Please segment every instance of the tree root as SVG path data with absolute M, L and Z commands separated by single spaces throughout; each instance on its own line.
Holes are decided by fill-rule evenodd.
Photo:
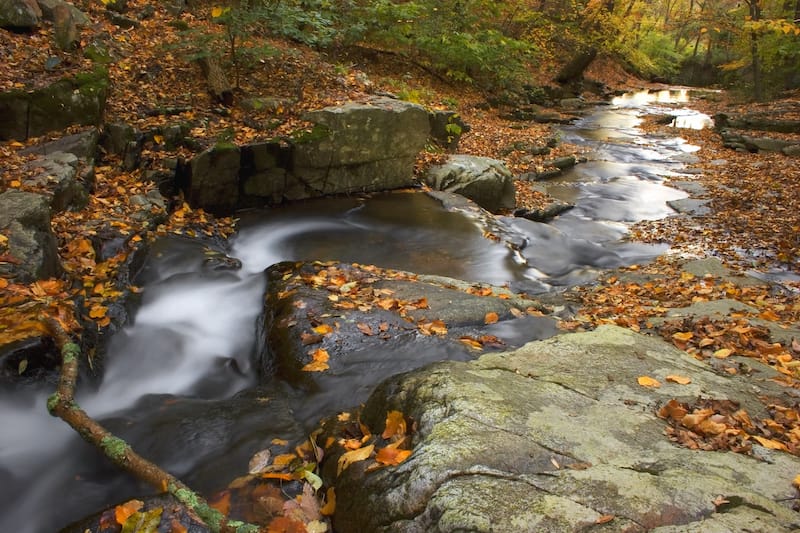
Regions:
M 238 521 L 231 521 L 220 512 L 212 507 L 198 494 L 175 477 L 136 453 L 129 444 L 114 435 L 89 416 L 74 400 L 74 392 L 77 379 L 81 352 L 79 346 L 71 340 L 62 327 L 54 319 L 45 319 L 45 324 L 60 350 L 62 357 L 62 365 L 56 392 L 49 398 L 47 404 L 50 414 L 62 419 L 74 429 L 85 440 L 102 451 L 112 462 L 137 478 L 146 482 L 158 490 L 172 495 L 214 533 L 253 533 L 259 530 L 258 526 Z

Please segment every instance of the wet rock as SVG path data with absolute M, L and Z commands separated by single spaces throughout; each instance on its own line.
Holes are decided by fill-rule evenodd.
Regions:
M 516 209 L 513 214 L 516 217 L 520 217 L 539 222 L 547 222 L 561 214 L 575 207 L 574 205 L 557 199 L 552 199 L 554 200 L 542 209 Z
M 53 377 L 56 370 L 60 367 L 61 359 L 59 351 L 50 337 L 45 335 L 39 335 L 9 343 L 0 340 L 0 383 L 18 383 L 22 382 L 34 384 L 40 383 Z
M 550 166 L 558 168 L 559 170 L 563 170 L 574 166 L 578 163 L 578 159 L 574 156 L 570 155 L 557 158 L 543 162 L 543 166 Z
M 679 213 L 695 216 L 704 216 L 709 214 L 712 212 L 708 205 L 710 200 L 690 198 L 686 198 L 682 199 L 672 200 L 665 202 L 674 210 Z
M 195 156 L 190 163 L 190 183 L 187 193 L 187 197 L 190 204 L 195 207 L 201 207 L 215 214 L 229 214 L 237 208 L 239 199 L 239 185 L 240 151 L 239 147 L 228 143 L 221 143 Z
M 368 462 L 354 463 L 336 478 L 337 454 L 327 454 L 322 473 L 336 486 L 337 506 L 334 525 L 337 531 L 453 532 L 458 531 L 582 531 L 596 526 L 603 516 L 614 516 L 608 527 L 615 531 L 681 530 L 722 530 L 731 523 L 772 531 L 791 530 L 800 520 L 790 504 L 796 493 L 791 481 L 800 467 L 800 458 L 763 449 L 768 461 L 730 452 L 705 452 L 686 449 L 669 442 L 663 433 L 666 424 L 654 414 L 662 404 L 675 397 L 735 398 L 755 419 L 767 413 L 757 394 L 777 392 L 777 387 L 766 379 L 755 385 L 741 377 L 722 377 L 668 343 L 613 326 L 604 326 L 593 332 L 566 335 L 528 344 L 512 352 L 488 354 L 473 362 L 439 363 L 386 381 L 369 397 L 360 419 L 377 432 L 382 431 L 387 410 L 398 410 L 415 420 L 419 431 L 413 437 L 413 455 L 399 466 L 365 472 Z M 721 495 L 735 497 L 735 523 L 713 503 Z M 691 385 L 682 386 L 665 382 L 665 375 L 674 373 L 693 377 Z M 638 386 L 638 376 L 649 375 L 665 384 L 655 389 Z
M 193 513 L 188 512 L 185 507 L 172 496 L 168 494 L 150 496 L 135 498 L 143 503 L 140 512 L 145 513 L 156 510 L 160 512 L 160 517 L 153 530 L 157 531 L 161 529 L 170 530 L 179 530 L 194 533 L 209 533 L 213 531 Z M 107 533 L 109 529 L 106 524 L 117 524 L 115 516 L 116 505 L 107 509 L 68 525 L 61 529 L 59 533 Z M 125 501 L 120 501 L 117 505 L 125 504 Z
M 50 202 L 47 196 L 23 191 L 9 190 L 0 194 L 0 232 L 8 238 L 6 254 L 6 259 L 0 263 L 0 276 L 15 279 L 22 283 L 29 283 L 34 281 L 59 276 L 62 270 L 55 238 L 50 227 Z
M 432 167 L 427 171 L 425 179 L 429 186 L 435 189 L 460 194 L 472 200 L 485 209 L 494 212 L 504 209 L 513 209 L 516 203 L 513 177 L 511 173 L 502 161 L 484 157 L 465 155 L 454 155 L 449 157 L 444 164 Z
M 517 319 L 516 314 L 525 315 L 528 308 L 545 309 L 537 301 L 517 295 L 506 289 L 491 286 L 486 297 L 477 295 L 472 283 L 436 276 L 420 276 L 406 272 L 386 271 L 336 263 L 280 263 L 269 268 L 261 356 L 261 372 L 265 377 L 274 374 L 295 386 L 313 393 L 337 390 L 337 377 L 359 372 L 359 385 L 344 399 L 339 395 L 334 398 L 343 409 L 354 397 L 365 398 L 375 384 L 388 376 L 443 359 L 471 359 L 474 353 L 458 340 L 463 335 L 478 337 L 493 331 L 485 322 L 486 313 L 497 313 L 499 322 L 511 327 Z M 556 333 L 553 319 L 546 317 L 529 317 L 533 322 L 519 322 L 526 335 L 542 338 Z M 303 371 L 302 367 L 312 361 L 311 353 L 320 347 L 329 353 L 328 369 L 323 372 Z M 419 327 L 438 320 L 442 322 L 446 330 Z
M 260 199 L 261 203 L 280 203 L 286 190 L 287 170 L 290 158 L 289 148 L 277 142 L 260 142 L 242 146 L 241 168 L 240 173 L 242 184 L 242 191 L 244 195 Z
M 35 0 L 0 0 L 0 28 L 23 30 L 31 30 L 39 26 L 40 20 L 42 16 L 42 12 Z

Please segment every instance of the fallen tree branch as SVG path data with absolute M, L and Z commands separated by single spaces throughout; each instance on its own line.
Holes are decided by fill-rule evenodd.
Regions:
M 81 352 L 79 346 L 71 340 L 60 325 L 54 319 L 45 319 L 45 325 L 61 351 L 62 365 L 56 392 L 48 398 L 47 406 L 50 414 L 60 418 L 76 430 L 82 438 L 99 449 L 115 464 L 139 479 L 146 482 L 160 491 L 169 493 L 194 514 L 213 532 L 229 533 L 253 533 L 259 530 L 258 526 L 238 521 L 230 521 L 220 512 L 212 507 L 199 495 L 175 477 L 136 453 L 128 443 L 115 436 L 87 414 L 74 400 L 74 392 L 77 379 Z

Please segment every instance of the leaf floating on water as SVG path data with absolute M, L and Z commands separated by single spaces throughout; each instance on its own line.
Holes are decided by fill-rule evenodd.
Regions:
M 269 465 L 271 457 L 271 452 L 269 449 L 265 449 L 258 452 L 250 459 L 248 467 L 248 472 L 251 474 L 257 474 L 263 472 Z
M 656 388 L 660 387 L 661 383 L 657 380 L 648 376 L 641 376 L 637 378 L 637 381 L 640 386 Z
M 313 328 L 313 331 L 318 334 L 322 335 L 326 335 L 332 332 L 334 330 L 333 329 L 330 325 L 326 324 L 321 324 Z

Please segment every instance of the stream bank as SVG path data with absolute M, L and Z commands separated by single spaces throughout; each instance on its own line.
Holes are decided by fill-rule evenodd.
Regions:
M 641 262 L 663 251 L 663 247 L 643 247 L 621 241 L 627 225 L 641 217 L 656 218 L 666 215 L 665 198 L 686 196 L 662 186 L 663 173 L 679 175 L 682 163 L 671 158 L 686 153 L 682 143 L 670 139 L 654 142 L 667 153 L 659 158 L 655 148 L 628 145 L 639 135 L 635 127 L 639 109 L 622 107 L 607 110 L 615 121 L 608 129 L 617 138 L 599 142 L 599 153 L 622 154 L 624 159 L 589 163 L 561 182 L 546 185 L 574 198 L 577 208 L 551 226 L 508 218 L 496 218 L 470 205 L 444 210 L 440 200 L 416 193 L 350 199 L 313 206 L 308 204 L 255 217 L 252 225 L 241 230 L 230 253 L 241 261 L 241 270 L 210 270 L 204 267 L 205 251 L 201 245 L 181 240 L 166 241 L 152 256 L 144 278 L 143 306 L 114 346 L 103 392 L 90 392 L 81 402 L 160 463 L 178 472 L 203 491 L 219 490 L 226 472 L 243 471 L 248 457 L 273 438 L 301 441 L 322 413 L 336 405 L 329 396 L 289 387 L 281 379 L 271 379 L 269 364 L 256 385 L 251 353 L 257 344 L 253 323 L 258 319 L 265 280 L 261 270 L 282 260 L 342 260 L 347 264 L 356 261 L 397 269 L 463 278 L 465 289 L 508 283 L 545 300 L 554 288 L 590 281 L 605 269 Z M 55 492 L 74 494 L 81 502 L 68 502 L 75 517 L 142 491 L 106 467 L 89 466 L 96 456 L 87 449 L 83 465 L 61 463 L 56 472 L 38 473 L 46 501 L 55 500 Z M 500 297 L 494 309 L 465 305 L 472 317 L 464 324 L 484 331 L 487 313 L 500 311 L 493 335 L 506 343 L 491 349 L 507 350 L 555 333 L 552 319 L 527 313 L 528 304 L 513 307 L 528 316 L 517 317 Z M 406 353 L 427 352 L 435 359 L 473 358 L 469 347 L 442 340 L 449 353 L 436 354 L 426 343 L 438 341 L 438 332 L 425 336 L 419 326 L 436 321 L 433 315 L 408 324 Z M 338 385 L 337 401 L 342 408 L 365 399 L 375 383 L 405 368 L 388 368 L 372 376 L 355 394 L 346 380 Z M 367 336 L 357 325 L 365 322 L 340 310 L 341 317 L 333 319 L 332 330 L 359 344 Z M 133 372 L 145 372 L 137 381 L 147 387 L 120 398 L 121 380 L 130 381 Z M 347 375 L 360 380 L 363 358 L 353 360 L 349 371 L 322 373 L 329 381 Z M 26 498 L 27 513 L 20 505 L 17 530 L 28 525 L 36 501 Z M 262 399 L 249 417 L 231 406 L 255 398 Z M 304 297 L 282 297 L 302 317 Z M 412 296 L 394 298 L 413 303 L 432 291 L 428 286 Z M 47 464 L 48 451 L 42 455 L 28 454 L 30 464 Z M 175 362 L 173 378 L 166 378 L 166 361 Z M 10 479 L 25 479 L 17 474 L 26 461 L 18 461 Z M 330 277 L 331 265 L 312 265 L 318 277 L 323 267 Z M 86 484 L 97 486 L 98 492 L 87 499 Z M 292 331 L 291 317 L 276 330 Z M 444 283 L 459 286 L 457 280 L 437 280 L 446 295 Z M 329 291 L 327 283 L 318 288 L 326 302 Z M 311 314 L 324 320 L 331 310 Z M 271 427 L 264 419 L 287 421 Z M 158 430 L 172 431 L 153 441 Z M 379 331 L 382 321 L 366 325 Z M 498 240 L 485 240 L 488 229 Z M 378 287 L 372 289 L 396 291 L 398 287 Z M 351 333 L 342 330 L 348 325 L 357 327 Z M 334 336 L 323 341 L 338 345 Z M 268 290 L 283 292 L 274 283 Z M 227 309 L 222 323 L 219 308 Z M 153 367 L 141 358 L 146 353 Z M 460 337 L 477 333 L 459 332 Z

